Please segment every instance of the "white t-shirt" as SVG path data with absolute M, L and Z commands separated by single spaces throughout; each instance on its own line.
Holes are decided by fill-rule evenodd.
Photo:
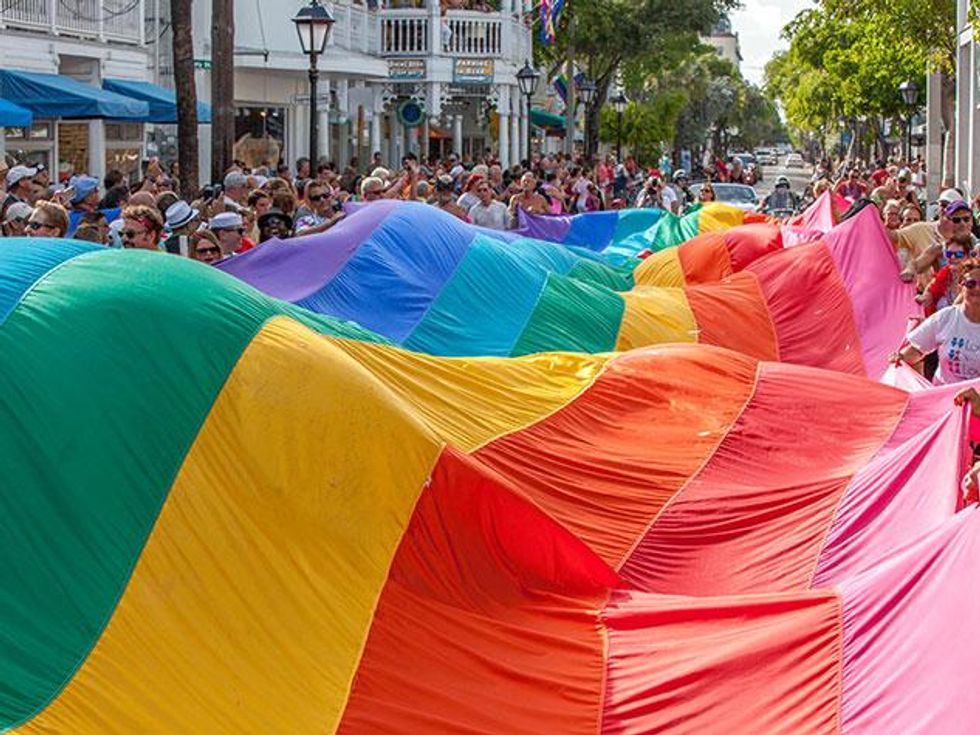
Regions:
M 469 214 L 474 224 L 480 226 L 498 230 L 504 230 L 508 229 L 510 222 L 510 214 L 507 206 L 498 200 L 493 200 L 489 205 L 485 205 L 478 203 L 469 210 Z
M 664 209 L 673 213 L 677 213 L 678 195 L 671 186 L 667 185 L 662 188 L 661 196 Z
M 962 305 L 953 305 L 941 309 L 928 318 L 908 335 L 908 340 L 911 345 L 924 354 L 936 351 L 939 358 L 939 366 L 933 380 L 938 385 L 953 383 L 980 377 L 980 323 L 971 322 L 965 315 Z

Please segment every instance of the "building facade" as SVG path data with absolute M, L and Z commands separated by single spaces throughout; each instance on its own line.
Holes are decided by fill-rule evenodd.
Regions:
M 955 124 L 955 179 L 958 186 L 968 193 L 980 191 L 980 162 L 977 157 L 980 153 L 980 54 L 974 32 L 968 18 L 968 7 L 971 0 L 957 0 L 957 50 Z M 933 103 L 932 95 L 929 102 Z
M 530 0 L 501 0 L 499 9 L 450 9 L 435 0 L 395 3 L 340 1 L 325 4 L 336 19 L 325 54 L 319 58 L 319 150 L 314 153 L 343 167 L 356 157 L 363 164 L 379 151 L 387 165 L 396 165 L 404 154 L 476 156 L 491 148 L 506 166 L 526 156 L 527 119 L 515 75 L 531 54 L 531 31 L 525 24 Z M 309 59 L 301 53 L 292 18 L 306 1 L 290 0 L 276 3 L 235 0 L 235 50 L 236 157 L 258 167 L 280 158 L 290 162 L 309 155 Z M 195 3 L 195 54 L 198 95 L 205 102 L 210 96 L 210 36 L 210 29 L 211 1 L 199 0 Z M 161 84 L 171 86 L 168 33 L 160 33 Z M 202 172 L 210 169 L 209 137 L 202 132 Z
M 721 18 L 712 30 L 711 34 L 702 38 L 702 42 L 713 47 L 718 56 L 730 62 L 738 69 L 742 60 L 738 35 L 733 30 L 730 20 L 727 15 Z
M 144 31 L 144 0 L 79 0 L 71 3 L 48 0 L 20 0 L 0 3 L 0 69 L 42 73 L 69 78 L 100 88 L 105 79 L 147 81 L 149 56 Z M 0 149 L 10 162 L 41 163 L 54 170 L 88 171 L 100 176 L 111 167 L 130 170 L 139 165 L 145 128 L 141 122 L 121 122 L 102 117 L 86 118 L 37 117 L 32 125 L 26 128 L 0 128 Z

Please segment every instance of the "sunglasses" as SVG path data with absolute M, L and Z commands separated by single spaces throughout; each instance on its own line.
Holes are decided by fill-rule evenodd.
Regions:
M 222 253 L 220 249 L 212 246 L 213 247 L 197 248 L 195 252 L 199 255 L 218 254 Z
M 146 232 L 146 230 L 139 230 L 141 231 L 133 230 L 123 230 L 119 233 L 123 239 L 133 239 Z
M 973 290 L 980 287 L 980 280 L 972 278 L 964 281 L 963 283 L 963 287 L 968 290 Z
M 36 231 L 45 228 L 52 227 L 46 223 L 36 222 L 38 221 L 27 222 L 26 228 L 29 230 Z
M 310 202 L 318 202 L 329 197 L 325 194 L 321 194 L 319 195 L 312 195 L 308 198 Z
M 972 222 L 972 216 L 961 216 L 959 217 L 951 217 L 950 221 L 955 224 L 960 224 Z
M 967 257 L 967 253 L 964 251 L 955 251 L 945 250 L 943 253 L 946 259 L 961 259 Z

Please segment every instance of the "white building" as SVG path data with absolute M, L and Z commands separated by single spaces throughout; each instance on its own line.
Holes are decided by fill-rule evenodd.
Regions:
M 726 14 L 716 24 L 710 35 L 702 37 L 702 42 L 713 47 L 718 56 L 731 62 L 736 68 L 740 68 L 742 59 L 738 34 L 734 32 L 729 18 Z
M 440 10 L 439 0 L 418 0 L 421 7 L 372 9 L 375 4 L 343 0 L 325 4 L 336 20 L 326 53 L 319 58 L 319 156 L 344 166 L 356 155 L 363 164 L 378 150 L 392 166 L 408 151 L 421 155 L 452 152 L 472 156 L 492 147 L 506 165 L 525 157 L 527 122 L 515 75 L 531 53 L 531 33 L 522 20 L 531 0 L 501 0 L 500 11 Z M 235 48 L 236 155 L 254 166 L 273 161 L 276 155 L 291 163 L 309 154 L 309 59 L 301 53 L 292 17 L 307 3 L 302 0 L 265 1 L 235 0 Z M 210 0 L 195 1 L 194 37 L 198 95 L 203 102 L 210 98 Z M 169 85 L 169 33 L 161 37 L 162 84 Z M 202 130 L 203 172 L 209 171 L 209 138 Z
M 955 162 L 955 183 L 967 193 L 976 193 L 980 188 L 980 110 L 980 54 L 968 16 L 969 0 L 957 0 L 957 48 L 955 130 L 956 149 Z M 930 107 L 938 106 L 938 96 L 930 93 Z M 926 162 L 931 167 L 933 160 Z M 931 81 L 929 91 L 933 92 Z M 930 115 L 931 122 L 935 115 Z
M 144 35 L 144 0 L 75 0 L 71 2 L 56 2 L 52 0 L 0 1 L 0 70 L 16 75 L 19 70 L 58 76 L 43 79 L 56 83 L 64 77 L 91 85 L 96 94 L 105 79 L 147 81 L 148 56 Z M 81 103 L 76 109 L 66 106 L 57 117 L 34 115 L 34 125 L 24 128 L 8 128 L 0 137 L 0 151 L 5 150 L 8 158 L 18 161 L 39 162 L 51 167 L 60 162 L 101 175 L 110 167 L 136 167 L 140 159 L 144 125 L 140 122 L 117 122 L 101 116 L 79 117 L 94 114 Z M 36 93 L 30 101 L 44 102 L 44 93 Z

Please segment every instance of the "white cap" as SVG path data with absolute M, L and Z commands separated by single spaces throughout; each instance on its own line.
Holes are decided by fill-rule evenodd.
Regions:
M 37 174 L 38 170 L 37 168 L 22 166 L 16 166 L 9 170 L 6 176 L 6 183 L 7 187 L 11 187 L 15 185 L 24 178 L 32 178 Z
M 27 220 L 31 216 L 33 209 L 30 204 L 23 202 L 14 202 L 7 208 L 5 216 L 3 220 L 5 224 L 17 219 Z
M 964 198 L 957 190 L 951 188 L 943 191 L 939 196 L 938 201 L 950 203 L 957 201 L 965 201 Z
M 229 229 L 235 229 L 243 226 L 244 223 L 241 215 L 235 212 L 221 212 L 210 219 L 208 226 L 212 230 Z

